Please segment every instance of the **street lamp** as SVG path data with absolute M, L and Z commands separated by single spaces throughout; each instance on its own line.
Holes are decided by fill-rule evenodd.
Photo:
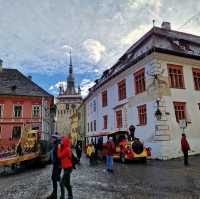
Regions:
M 160 100 L 160 99 L 159 97 L 156 101 L 157 107 L 157 109 L 155 113 L 155 116 L 157 120 L 161 120 L 162 116 L 162 113 L 159 108 Z

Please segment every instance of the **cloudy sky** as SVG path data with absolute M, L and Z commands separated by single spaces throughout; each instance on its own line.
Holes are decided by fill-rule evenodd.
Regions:
M 81 86 L 84 96 L 88 88 L 93 85 L 93 80 L 99 77 L 104 70 L 112 66 L 123 53 L 140 37 L 152 27 L 152 20 L 155 19 L 157 27 L 164 21 L 171 21 L 172 29 L 200 35 L 200 1 L 194 0 L 187 0 L 183 1 L 177 0 L 0 0 L 0 58 L 4 60 L 4 67 L 12 68 L 16 68 L 28 75 L 32 75 L 33 80 L 49 92 L 55 95 L 58 93 L 57 87 L 60 82 L 66 81 L 68 71 L 69 57 L 69 50 L 72 49 L 74 70 L 76 75 L 76 84 Z

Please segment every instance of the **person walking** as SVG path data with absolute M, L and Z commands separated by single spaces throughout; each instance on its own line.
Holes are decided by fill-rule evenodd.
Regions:
M 71 142 L 69 138 L 65 137 L 64 137 L 62 141 L 62 146 L 60 145 L 58 145 L 58 157 L 60 158 L 61 162 L 62 169 L 64 170 L 60 185 L 61 187 L 61 195 L 60 199 L 65 199 L 65 188 L 67 189 L 68 193 L 68 199 L 73 199 L 72 188 L 70 182 L 71 175 L 73 167 L 72 159 L 72 155 Z
M 57 182 L 60 182 L 60 177 L 62 169 L 61 167 L 61 163 L 59 159 L 57 154 L 58 146 L 58 145 L 60 141 L 60 137 L 56 134 L 54 135 L 52 135 L 52 141 L 51 139 L 52 144 L 52 148 L 50 153 L 51 155 L 51 161 L 53 166 L 52 173 L 52 178 L 51 176 L 53 187 L 53 192 L 46 198 L 49 199 L 57 199 Z
M 94 145 L 92 143 L 88 145 L 87 150 L 87 154 L 90 160 L 90 165 L 93 165 L 94 161 L 94 157 L 95 151 Z
M 81 141 L 77 141 L 76 148 L 75 146 L 76 152 L 76 154 L 80 165 L 80 161 L 82 154 L 82 142 Z
M 113 141 L 112 137 L 109 137 L 109 138 L 106 145 L 107 151 L 106 161 L 107 171 L 109 172 L 113 172 L 113 155 L 115 151 L 115 145 Z
M 182 151 L 184 155 L 184 165 L 187 166 L 188 164 L 188 151 L 190 150 L 190 146 L 186 138 L 186 137 L 185 133 L 182 133 L 181 144 Z

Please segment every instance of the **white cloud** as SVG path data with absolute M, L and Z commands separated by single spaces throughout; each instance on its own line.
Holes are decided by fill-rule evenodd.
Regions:
M 67 82 L 65 81 L 60 81 L 55 84 L 50 86 L 48 90 L 52 92 L 52 93 L 56 95 L 57 94 L 59 93 L 59 87 L 62 86 L 65 90 L 67 87 Z
M 129 7 L 135 10 L 138 9 L 146 8 L 150 7 L 151 8 L 158 14 L 162 5 L 162 0 L 128 0 L 128 3 Z
M 89 79 L 83 79 L 80 85 L 81 89 L 81 93 L 83 97 L 86 97 L 88 93 L 88 89 L 95 85 L 95 83 Z
M 17 68 L 27 74 L 39 74 L 39 78 L 43 75 L 48 77 L 45 83 L 52 93 L 58 92 L 58 85 L 52 85 L 54 81 L 53 76 L 61 74 L 62 78 L 64 73 L 67 73 L 69 60 L 66 54 L 73 48 L 72 55 L 75 74 L 79 82 L 86 77 L 85 74 L 93 79 L 101 75 L 104 70 L 112 66 L 125 51 L 138 39 L 147 31 L 152 27 L 152 19 L 156 19 L 156 25 L 160 25 L 163 20 L 171 22 L 172 26 L 175 30 L 182 25 L 191 17 L 200 11 L 200 2 L 196 0 L 185 1 L 175 0 L 168 1 L 164 0 L 119 0 L 91 1 L 75 0 L 73 1 L 59 0 L 59 2 L 50 0 L 41 1 L 29 0 L 21 0 L 20 4 L 16 1 L 10 1 L 0 0 L 0 22 L 1 26 L 0 31 L 0 58 L 3 59 L 6 67 Z M 179 30 L 195 34 L 199 34 L 200 30 L 200 22 L 197 17 Z M 88 85 L 93 84 L 90 81 L 84 84 L 83 94 L 86 92 Z
M 87 40 L 83 42 L 83 47 L 85 50 L 85 54 L 88 59 L 91 63 L 96 64 L 101 60 L 102 56 L 106 50 L 105 46 L 99 41 L 94 39 L 87 39 Z
M 151 27 L 150 25 L 140 25 L 138 28 L 132 31 L 126 35 L 127 36 L 122 37 L 121 42 L 121 44 L 130 45 L 131 45 L 135 42 L 148 31 Z

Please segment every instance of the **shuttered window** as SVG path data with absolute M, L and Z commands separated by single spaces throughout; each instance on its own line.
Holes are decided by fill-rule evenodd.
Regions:
M 140 70 L 135 73 L 134 74 L 135 90 L 135 94 L 137 94 L 141 93 L 145 91 L 145 85 L 146 87 L 145 82 L 145 72 L 144 68 Z
M 106 107 L 107 105 L 107 90 L 106 90 L 102 92 L 102 107 Z
M 174 102 L 173 105 L 174 103 L 175 114 L 177 122 L 179 122 L 181 120 L 185 120 L 186 118 L 186 103 L 184 102 Z
M 123 125 L 122 120 L 122 110 L 118 110 L 120 111 L 116 111 L 116 127 L 118 128 L 122 128 Z
M 107 129 L 108 125 L 108 115 L 104 115 L 103 118 L 103 129 Z
M 142 105 L 137 107 L 138 109 L 138 113 L 139 125 L 146 125 L 147 123 L 147 118 L 146 105 Z
M 125 99 L 126 97 L 126 82 L 127 81 L 123 80 L 119 82 L 118 83 L 118 99 L 121 100 Z
M 185 87 L 184 82 L 183 67 L 179 65 L 176 65 L 168 64 L 168 68 L 169 80 L 170 86 L 171 88 L 184 89 Z
M 194 86 L 195 90 L 200 90 L 200 69 L 193 68 L 192 70 L 193 72 Z

